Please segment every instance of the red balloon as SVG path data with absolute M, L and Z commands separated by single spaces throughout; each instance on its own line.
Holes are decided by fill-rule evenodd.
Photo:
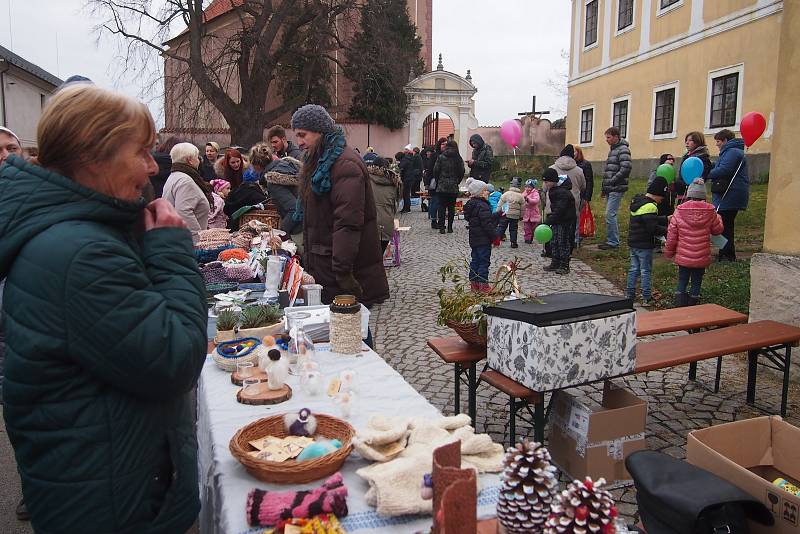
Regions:
M 749 112 L 741 118 L 740 129 L 742 137 L 746 146 L 749 147 L 759 139 L 765 130 L 767 125 L 765 117 L 761 113 L 755 112 Z

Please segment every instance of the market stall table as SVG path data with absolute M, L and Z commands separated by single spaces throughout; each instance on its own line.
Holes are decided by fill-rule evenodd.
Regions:
M 296 486 L 264 483 L 250 476 L 229 451 L 229 441 L 238 429 L 260 418 L 287 412 L 296 412 L 305 407 L 317 412 L 339 416 L 337 405 L 324 392 L 314 398 L 304 394 L 296 376 L 290 376 L 288 383 L 297 393 L 290 401 L 272 406 L 252 406 L 239 404 L 235 398 L 238 388 L 231 383 L 230 374 L 219 369 L 209 355 L 202 372 L 198 387 L 198 408 L 197 431 L 199 450 L 199 469 L 201 502 L 200 528 L 202 533 L 229 533 L 262 532 L 264 528 L 249 528 L 245 516 L 246 495 L 254 488 L 282 491 L 320 486 L 322 481 Z M 356 373 L 352 414 L 348 420 L 357 430 L 366 425 L 370 417 L 380 414 L 435 418 L 441 416 L 440 412 L 418 393 L 376 353 L 367 349 L 357 356 L 344 356 L 330 353 L 327 344 L 316 344 L 318 362 L 326 383 L 345 369 Z M 369 484 L 356 474 L 356 470 L 370 464 L 353 452 L 341 471 L 349 492 L 348 500 L 349 516 L 343 519 L 343 526 L 348 533 L 410 533 L 430 530 L 431 516 L 380 517 L 364 500 Z M 493 516 L 499 484 L 499 475 L 481 475 L 478 502 L 478 517 L 483 518 Z

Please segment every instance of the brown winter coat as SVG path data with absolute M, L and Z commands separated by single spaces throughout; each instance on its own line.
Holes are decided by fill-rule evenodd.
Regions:
M 362 289 L 363 294 L 360 300 L 365 306 L 382 302 L 389 298 L 389 288 L 383 264 L 378 230 L 376 208 L 370 179 L 363 160 L 347 145 L 331 169 L 331 191 L 323 195 L 316 195 L 309 186 L 305 188 L 303 203 L 304 213 L 304 263 L 307 270 L 323 288 L 322 301 L 329 304 L 335 296 L 343 293 L 337 281 L 351 273 Z

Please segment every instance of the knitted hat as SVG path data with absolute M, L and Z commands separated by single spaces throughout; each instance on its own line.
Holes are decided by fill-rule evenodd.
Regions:
M 543 172 L 542 179 L 545 182 L 558 182 L 558 174 L 555 169 L 548 168 Z
M 215 179 L 210 181 L 210 183 L 213 187 L 215 193 L 218 193 L 226 187 L 230 187 L 230 182 L 227 181 L 222 179 Z
M 519 188 L 520 186 L 521 181 L 519 177 L 513 177 L 511 181 L 510 186 L 511 187 Z
M 256 182 L 259 180 L 260 176 L 252 167 L 248 167 L 244 172 L 242 178 L 244 182 Z
M 18 136 L 11 130 L 7 128 L 3 127 L 0 126 L 0 132 L 4 133 L 13 137 L 16 139 L 17 143 L 21 146 L 21 143 Z
M 538 184 L 537 180 L 533 179 L 529 179 L 525 182 L 525 186 L 528 187 L 535 188 L 539 185 Z
M 291 121 L 291 127 L 296 130 L 299 129 L 322 133 L 329 133 L 335 131 L 335 124 L 333 119 L 324 107 L 313 104 L 308 104 L 299 108 L 293 115 Z
M 575 153 L 574 146 L 570 144 L 567 144 L 562 150 L 560 154 L 560 156 L 567 156 L 574 159 L 575 157 Z
M 476 197 L 480 195 L 483 191 L 487 189 L 487 183 L 483 181 L 475 179 L 468 186 L 468 191 L 470 195 Z
M 706 200 L 706 189 L 705 184 L 703 180 L 697 177 L 688 187 L 686 193 L 686 197 L 691 199 Z
M 667 191 L 668 185 L 666 179 L 657 175 L 654 180 L 650 184 L 647 188 L 646 193 L 657 196 L 663 197 L 667 196 Z
M 487 186 L 488 191 L 491 193 L 492 193 L 495 191 L 495 187 L 490 183 L 488 183 Z
M 206 143 L 206 146 L 212 146 L 215 150 L 215 151 L 219 152 L 220 148 L 219 144 L 216 142 L 210 141 Z
M 409 144 L 404 147 L 404 151 L 409 152 L 413 152 L 413 148 L 415 148 L 410 144 Z

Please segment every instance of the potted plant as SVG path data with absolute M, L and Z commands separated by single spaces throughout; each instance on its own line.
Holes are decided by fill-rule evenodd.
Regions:
M 254 305 L 243 308 L 239 316 L 239 329 L 236 338 L 253 337 L 260 339 L 265 336 L 280 333 L 283 329 L 283 313 L 279 307 L 274 305 Z
M 215 338 L 216 343 L 233 340 L 235 336 L 235 331 L 238 321 L 238 314 L 232 310 L 227 309 L 219 312 L 216 323 L 217 332 Z
M 531 265 L 522 267 L 517 258 L 499 268 L 488 292 L 472 291 L 469 278 L 463 274 L 469 272 L 469 262 L 464 258 L 449 261 L 438 270 L 443 283 L 450 283 L 452 287 L 442 288 L 438 292 L 440 308 L 437 320 L 437 325 L 450 327 L 467 343 L 486 347 L 487 318 L 483 310 L 483 306 L 491 306 L 505 299 L 512 294 L 519 298 L 527 298 L 520 290 L 516 275 L 518 271 L 526 269 Z

